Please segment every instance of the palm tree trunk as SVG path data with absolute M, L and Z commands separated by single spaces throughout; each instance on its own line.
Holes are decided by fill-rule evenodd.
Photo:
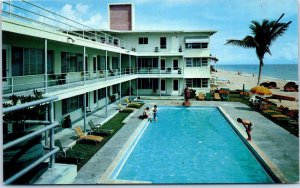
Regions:
M 263 63 L 263 60 L 261 59 L 260 60 L 259 69 L 258 78 L 257 85 L 258 87 L 260 82 L 262 70 Z

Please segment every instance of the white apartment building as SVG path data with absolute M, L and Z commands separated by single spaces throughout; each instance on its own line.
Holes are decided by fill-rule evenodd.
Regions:
M 28 2 L 20 2 L 14 5 L 13 0 L 11 5 L 8 1 L 3 3 L 2 28 L 2 82 L 3 102 L 8 101 L 11 95 L 25 95 L 32 94 L 33 90 L 43 91 L 45 97 L 52 96 L 58 97 L 54 104 L 54 117 L 55 121 L 61 122 L 66 115 L 70 115 L 73 123 L 82 120 L 86 114 L 84 104 L 90 113 L 105 107 L 113 101 L 113 96 L 117 99 L 126 96 L 182 96 L 185 86 L 205 93 L 210 91 L 210 65 L 211 61 L 210 50 L 211 46 L 210 37 L 217 31 L 137 31 L 133 30 L 125 31 L 105 31 L 95 30 Z M 4 125 L 4 134 L 14 131 L 15 127 L 8 127 Z M 34 7 L 37 11 L 31 11 Z

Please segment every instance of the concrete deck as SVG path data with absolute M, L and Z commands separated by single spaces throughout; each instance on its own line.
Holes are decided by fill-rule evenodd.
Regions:
M 244 139 L 245 143 L 250 145 L 253 149 L 264 161 L 281 181 L 287 183 L 294 183 L 299 181 L 299 138 L 289 133 L 278 125 L 267 119 L 257 112 L 252 110 L 246 105 L 240 103 L 213 101 L 191 101 L 192 106 L 219 106 L 227 118 L 232 121 L 234 126 Z M 89 162 L 82 167 L 74 181 L 73 184 L 105 184 L 120 183 L 124 184 L 124 182 L 117 182 L 108 179 L 112 170 L 124 152 L 124 148 L 128 147 L 135 134 L 142 128 L 146 121 L 137 118 L 142 112 L 144 108 L 135 111 L 127 122 L 109 142 L 99 151 L 95 155 Z M 95 123 L 102 123 L 117 112 L 115 103 L 108 106 L 108 112 L 107 117 L 104 109 L 88 117 L 87 120 L 93 119 Z M 170 100 L 164 99 L 166 100 L 142 100 L 147 103 L 145 104 L 152 107 L 155 103 L 159 106 L 182 106 L 183 100 L 176 99 Z M 254 129 L 252 131 L 252 142 L 246 141 L 247 136 L 243 126 L 235 121 L 237 117 L 248 119 L 250 119 L 254 125 Z M 75 131 L 70 129 L 66 129 L 55 136 L 61 139 L 64 146 L 71 144 L 76 140 Z M 83 126 L 83 123 L 79 122 L 78 125 Z M 164 98 L 156 97 L 156 99 L 162 99 Z M 127 182 L 130 183 L 140 183 L 138 182 Z M 148 182 L 139 182 L 144 184 Z

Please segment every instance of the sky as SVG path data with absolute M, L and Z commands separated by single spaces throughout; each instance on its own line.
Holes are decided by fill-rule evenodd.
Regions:
M 133 3 L 135 8 L 135 30 L 215 30 L 218 32 L 211 36 L 211 54 L 219 59 L 218 64 L 258 64 L 258 60 L 254 49 L 245 49 L 237 46 L 225 45 L 227 39 L 242 39 L 246 36 L 252 34 L 249 27 L 253 19 L 261 23 L 263 19 L 274 20 L 276 21 L 282 13 L 286 13 L 280 22 L 293 21 L 284 35 L 276 39 L 271 46 L 272 55 L 266 54 L 264 59 L 265 64 L 285 64 L 298 63 L 298 0 L 50 0 L 31 0 L 42 6 L 64 16 L 78 21 L 86 25 L 96 29 L 108 29 L 108 4 L 113 3 Z

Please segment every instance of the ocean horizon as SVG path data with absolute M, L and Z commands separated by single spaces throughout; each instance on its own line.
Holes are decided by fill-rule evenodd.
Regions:
M 290 81 L 294 81 L 298 82 L 298 64 L 265 64 L 262 68 L 262 76 L 267 77 L 268 77 Z M 218 69 L 224 70 L 238 72 L 248 74 L 253 74 L 258 75 L 259 69 L 259 65 L 252 64 L 248 64 L 238 65 L 237 64 L 233 65 L 220 65 L 216 64 L 218 65 L 214 65 L 218 71 Z

